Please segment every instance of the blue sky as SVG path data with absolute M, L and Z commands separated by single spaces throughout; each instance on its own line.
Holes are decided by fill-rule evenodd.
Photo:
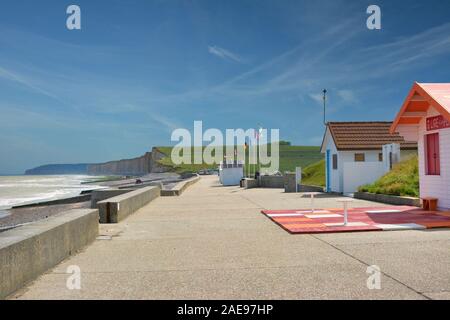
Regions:
M 392 120 L 413 82 L 450 82 L 450 1 L 370 1 L 359 0 L 270 1 L 258 0 L 153 1 L 149 0 L 43 1 L 3 0 L 0 12 L 0 173 L 20 173 L 28 168 L 47 163 L 99 162 L 141 155 L 155 145 L 169 145 L 172 130 L 179 127 L 192 128 L 194 120 L 203 120 L 204 128 L 251 128 L 260 123 L 267 128 L 279 128 L 281 138 L 300 145 L 320 145 L 323 132 L 320 92 L 325 87 L 329 92 L 328 119 L 337 121 L 362 120 Z M 71 4 L 79 4 L 82 12 L 82 31 L 69 31 L 66 27 L 66 7 Z M 382 29 L 373 31 L 366 28 L 366 7 L 371 4 L 380 5 L 382 12 Z

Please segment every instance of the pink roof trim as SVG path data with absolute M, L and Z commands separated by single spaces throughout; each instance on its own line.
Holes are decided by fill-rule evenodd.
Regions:
M 445 109 L 450 113 L 450 83 L 418 83 L 419 86 L 438 103 Z
M 450 121 L 450 83 L 419 83 L 415 82 L 410 91 L 402 106 L 393 123 L 390 129 L 390 133 L 394 133 L 400 120 L 400 119 L 407 108 L 410 100 L 414 95 L 414 94 L 418 94 L 427 100 L 430 105 L 434 107 L 445 117 Z

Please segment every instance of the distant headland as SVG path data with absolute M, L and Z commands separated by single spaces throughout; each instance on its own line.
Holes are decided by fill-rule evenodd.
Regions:
M 150 173 L 158 173 L 170 171 L 171 170 L 158 162 L 163 158 L 167 156 L 158 150 L 158 148 L 154 147 L 151 152 L 147 152 L 143 155 L 135 158 L 118 160 L 101 163 L 62 164 L 48 164 L 36 167 L 25 171 L 25 175 L 47 175 L 70 174 L 103 175 L 142 175 Z

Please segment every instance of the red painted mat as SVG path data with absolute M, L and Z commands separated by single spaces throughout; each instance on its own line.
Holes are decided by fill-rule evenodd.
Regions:
M 266 210 L 260 211 L 288 232 L 296 234 L 347 232 L 401 230 L 407 230 L 450 227 L 450 216 L 449 212 L 439 212 L 425 211 L 416 207 L 406 206 L 391 206 L 389 207 L 375 207 L 353 208 L 348 209 L 348 224 L 344 226 L 344 216 L 343 209 L 317 209 L 313 212 L 307 209 L 289 210 Z

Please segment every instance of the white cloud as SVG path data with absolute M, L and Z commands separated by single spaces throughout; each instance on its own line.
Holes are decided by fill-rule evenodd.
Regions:
M 321 94 L 309 94 L 309 97 L 315 101 L 320 104 L 323 104 L 323 95 Z
M 338 90 L 337 93 L 338 95 L 344 102 L 349 103 L 353 103 L 357 102 L 357 99 L 353 91 L 344 89 L 345 90 Z
M 36 92 L 57 100 L 59 100 L 59 98 L 51 93 L 47 92 L 49 91 L 44 90 L 37 86 L 30 80 L 15 72 L 6 69 L 0 66 L 0 77 L 20 84 Z
M 174 130 L 182 127 L 181 124 L 160 114 L 149 113 L 150 118 L 157 123 L 163 126 L 163 129 L 167 131 L 167 132 L 171 132 Z
M 230 51 L 220 47 L 216 46 L 208 46 L 208 52 L 222 59 L 229 60 L 237 62 L 242 63 L 242 58 L 238 55 Z

